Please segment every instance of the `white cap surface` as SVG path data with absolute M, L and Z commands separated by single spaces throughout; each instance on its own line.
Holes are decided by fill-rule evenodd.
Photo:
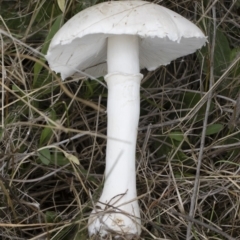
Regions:
M 77 72 L 84 73 L 84 72 L 93 77 L 104 76 L 107 72 L 107 37 L 114 35 L 139 35 L 139 56 L 140 68 L 146 68 L 150 71 L 154 70 L 160 66 L 168 64 L 175 59 L 192 53 L 203 46 L 207 40 L 201 30 L 191 22 L 178 14 L 164 7 L 149 2 L 139 1 L 112 1 L 98 4 L 82 11 L 69 20 L 57 33 L 52 40 L 46 56 L 51 69 L 60 74 L 63 79 Z

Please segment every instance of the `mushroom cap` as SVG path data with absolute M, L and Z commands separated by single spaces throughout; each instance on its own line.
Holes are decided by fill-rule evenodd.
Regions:
M 107 38 L 114 35 L 135 35 L 139 36 L 139 56 L 140 68 L 146 68 L 150 71 L 154 70 L 160 66 L 168 64 L 175 59 L 192 53 L 203 46 L 206 43 L 207 39 L 199 28 L 187 19 L 172 11 L 159 5 L 153 3 L 142 1 L 112 1 L 98 4 L 84 10 L 77 14 L 64 24 L 64 25 L 55 35 L 50 44 L 46 57 L 51 69 L 61 74 L 62 80 L 77 72 L 84 76 L 97 77 L 107 75 Z

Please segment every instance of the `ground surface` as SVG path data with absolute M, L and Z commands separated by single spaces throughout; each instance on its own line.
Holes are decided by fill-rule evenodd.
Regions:
M 189 19 L 198 25 L 208 37 L 209 43 L 206 47 L 197 53 L 177 60 L 169 65 L 150 73 L 143 71 L 144 77 L 141 90 L 141 113 L 137 144 L 137 187 L 142 219 L 142 239 L 160 239 L 183 240 L 192 235 L 192 239 L 240 239 L 240 130 L 240 93 L 240 1 L 223 0 L 211 1 L 171 1 L 159 2 Z M 82 9 L 98 2 L 69 0 L 63 15 L 57 4 L 66 1 L 1 1 L 0 3 L 0 84 L 1 88 L 0 163 L 0 239 L 87 239 L 87 220 L 92 208 L 92 204 L 100 195 L 103 183 L 106 139 L 106 112 L 105 114 L 107 92 L 102 79 L 95 81 L 80 79 L 76 82 L 70 77 L 64 83 L 46 66 L 41 53 L 45 55 L 49 40 L 59 27 L 60 22 L 65 21 Z M 95 108 L 90 107 L 88 103 L 95 104 Z M 81 163 L 76 165 L 76 158 Z

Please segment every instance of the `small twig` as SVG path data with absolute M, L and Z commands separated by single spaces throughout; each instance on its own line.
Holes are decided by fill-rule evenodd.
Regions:
M 62 141 L 51 144 L 51 145 L 56 146 L 62 145 L 63 144 L 67 144 L 73 140 L 81 137 L 87 135 L 87 133 L 79 133 L 81 134 L 77 134 L 72 137 L 68 138 L 69 139 L 62 140 Z
M 202 161 L 204 149 L 205 144 L 206 130 L 208 122 L 208 118 L 210 110 L 211 101 L 213 93 L 211 90 L 208 96 L 206 108 L 204 121 L 203 124 L 202 134 L 201 138 L 200 149 L 198 157 L 197 166 L 194 185 L 190 208 L 189 212 L 189 216 L 190 218 L 194 218 L 195 210 L 196 203 L 198 198 L 199 187 L 200 177 L 200 173 Z M 210 64 L 210 70 L 209 89 L 213 90 L 212 87 L 214 83 L 214 53 L 216 37 L 216 10 L 215 5 L 212 4 L 213 27 L 212 43 L 211 47 Z M 191 237 L 192 225 L 192 221 L 188 222 L 186 239 L 189 240 L 193 237 Z
M 57 174 L 55 173 L 62 171 L 65 167 L 66 169 L 66 165 L 65 165 L 60 168 L 56 169 L 45 175 L 41 177 L 32 179 L 11 179 L 10 184 L 11 186 L 12 182 L 27 183 L 39 182 L 51 176 Z
M 146 126 L 142 127 L 139 127 L 138 129 L 139 131 L 146 130 L 150 129 L 159 128 L 165 127 L 171 125 L 179 124 L 186 120 L 188 120 L 192 117 L 190 115 L 189 117 L 185 118 L 187 117 L 177 118 L 179 119 L 170 120 L 165 122 L 154 124 L 150 124 Z
M 213 226 L 202 222 L 198 220 L 193 218 L 193 217 L 188 216 L 175 211 L 171 211 L 172 214 L 184 218 L 184 219 L 189 221 L 190 222 L 195 223 L 214 232 L 215 232 L 229 240 L 235 240 L 237 239 L 230 236 L 230 235 L 226 233 L 221 230 L 216 228 Z
M 240 121 L 240 95 L 239 93 L 234 107 L 233 113 L 228 125 L 230 129 L 232 129 L 239 125 Z
M 87 179 L 88 179 L 88 175 L 89 176 L 93 161 L 95 153 L 95 149 L 97 142 L 97 135 L 95 135 L 94 138 L 93 143 L 92 152 L 90 160 L 90 162 L 87 173 L 86 178 Z M 98 132 L 99 118 L 99 111 L 97 111 L 96 126 L 96 131 L 95 129 L 96 134 Z M 99 97 L 98 106 L 100 106 L 101 100 L 101 94 Z
M 218 1 L 219 0 L 215 0 L 208 8 L 205 12 L 206 13 L 202 14 L 201 18 L 196 22 L 199 23 L 200 23 L 204 17 L 207 17 L 207 13 L 212 9 L 214 9 L 212 8 L 216 6 L 215 5 Z
M 2 65 L 2 82 L 1 91 L 2 95 L 1 93 L 2 107 L 3 105 L 4 107 L 5 97 L 5 90 L 3 86 L 5 85 L 4 83 L 6 75 L 6 72 L 4 64 L 4 51 L 3 42 L 2 35 L 0 32 L 1 45 L 2 59 L 1 57 Z M 3 128 L 4 128 L 5 118 L 5 114 L 3 113 L 5 113 L 3 106 L 2 108 L 1 113 L 2 115 L 1 120 Z

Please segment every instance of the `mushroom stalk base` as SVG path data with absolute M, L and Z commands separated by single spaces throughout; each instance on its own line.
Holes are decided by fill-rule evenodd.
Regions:
M 105 179 L 103 192 L 101 196 L 89 218 L 89 235 L 96 235 L 105 236 L 111 234 L 116 238 L 123 236 L 127 239 L 131 239 L 134 237 L 139 237 L 141 232 L 141 225 L 139 205 L 137 200 L 136 185 L 135 156 L 137 132 L 139 119 L 140 103 L 140 83 L 142 78 L 142 74 L 122 74 L 114 73 L 104 76 L 108 86 L 108 106 L 107 111 L 108 121 L 107 136 L 108 136 L 107 145 Z

